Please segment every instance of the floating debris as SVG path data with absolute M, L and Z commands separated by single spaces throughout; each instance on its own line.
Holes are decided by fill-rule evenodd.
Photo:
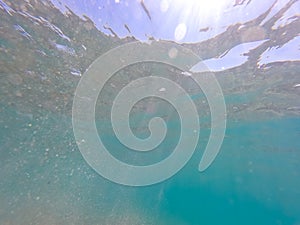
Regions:
M 180 73 L 183 75 L 186 76 L 192 76 L 192 73 L 190 72 L 185 71 Z
M 201 32 L 205 32 L 209 30 L 209 27 L 204 27 L 206 28 L 202 28 L 198 31 Z
M 290 111 L 300 111 L 300 106 L 296 106 L 292 107 L 288 107 L 287 110 Z
M 247 0 L 235 0 L 235 4 L 233 6 L 243 5 L 246 1 Z M 252 1 L 250 0 L 248 0 L 246 4 L 247 5 Z
M 25 37 L 29 40 L 32 40 L 32 36 L 27 32 L 25 30 L 22 26 L 18 25 L 14 25 L 15 30 L 19 31 L 20 34 Z
M 15 12 L 15 11 L 5 3 L 4 2 L 0 0 L 0 9 L 2 9 L 7 12 L 11 17 L 13 12 L 14 14 Z
M 297 84 L 292 87 L 296 88 L 300 87 L 300 84 Z
M 53 45 L 60 51 L 61 51 L 74 56 L 76 55 L 76 53 L 74 49 L 65 45 L 59 44 L 52 42 L 51 41 L 52 45 Z
M 62 30 L 53 24 L 49 22 L 49 21 L 42 17 L 39 17 L 40 21 L 42 21 L 42 23 L 48 27 L 57 34 L 61 37 L 65 39 L 70 42 L 72 40 L 62 32 Z
M 72 75 L 77 76 L 82 76 L 82 74 L 79 70 L 72 68 L 70 72 Z
M 124 24 L 124 26 L 129 33 L 131 33 L 131 32 L 127 24 Z
M 144 3 L 144 0 L 141 0 L 140 3 L 143 9 L 147 15 L 150 20 L 152 20 L 151 17 L 149 10 L 147 9 Z

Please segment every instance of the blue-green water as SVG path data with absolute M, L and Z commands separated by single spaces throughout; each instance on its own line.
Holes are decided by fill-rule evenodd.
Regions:
M 221 152 L 214 163 L 207 171 L 200 173 L 196 169 L 202 153 L 199 148 L 190 162 L 176 175 L 165 182 L 147 187 L 137 188 L 117 185 L 106 180 L 97 174 L 86 164 L 75 145 L 72 130 L 70 117 L 51 113 L 43 115 L 37 120 L 24 115 L 18 114 L 14 108 L 2 108 L 1 120 L 6 119 L 6 126 L 1 132 L 1 205 L 6 206 L 1 208 L 1 224 L 265 224 L 298 224 L 300 220 L 299 214 L 300 182 L 299 178 L 300 144 L 299 140 L 300 122 L 299 118 L 285 118 L 274 120 L 238 123 L 229 123 Z
M 57 1 L 44 1 L 0 0 L 0 225 L 72 225 L 223 225 L 300 225 L 300 70 L 299 57 L 295 60 L 290 53 L 295 53 L 298 48 L 300 20 L 298 16 L 288 18 L 298 11 L 299 1 L 282 2 L 249 21 L 235 21 L 219 34 L 214 34 L 214 25 L 197 30 L 198 37 L 209 39 L 193 44 L 183 44 L 187 48 L 204 59 L 223 59 L 220 55 L 228 55 L 233 48 L 241 44 L 256 41 L 264 41 L 261 45 L 229 59 L 230 63 L 242 56 L 248 56 L 244 64 L 214 73 L 223 92 L 227 110 L 227 127 L 219 155 L 208 169 L 203 172 L 198 171 L 199 163 L 211 132 L 211 118 L 209 106 L 204 94 L 182 71 L 167 65 L 151 63 L 140 63 L 126 67 L 114 74 L 100 94 L 95 110 L 97 128 L 103 142 L 116 158 L 135 165 L 151 164 L 169 156 L 177 143 L 180 132 L 179 116 L 175 109 L 161 100 L 150 98 L 137 103 L 129 119 L 134 134 L 143 139 L 149 135 L 147 126 L 151 118 L 158 115 L 165 120 L 168 130 L 165 141 L 153 151 L 146 153 L 138 153 L 122 146 L 114 134 L 110 121 L 111 106 L 114 98 L 123 87 L 135 79 L 152 75 L 165 77 L 179 83 L 190 95 L 199 113 L 200 125 L 199 143 L 190 161 L 176 174 L 164 182 L 144 187 L 130 187 L 117 184 L 103 178 L 90 167 L 81 155 L 74 136 L 72 124 L 72 104 L 77 85 L 93 61 L 110 49 L 135 40 L 131 38 L 123 39 L 106 35 L 95 27 L 106 20 L 94 22 L 69 10 L 65 13 L 58 8 Z M 248 10 L 247 5 L 254 1 L 235 1 L 237 8 Z M 145 37 L 138 22 L 134 32 Z M 138 12 L 145 13 L 145 9 L 137 2 Z M 293 48 L 284 48 L 293 39 Z M 150 24 L 161 32 L 166 29 Z M 270 52 L 282 49 L 279 53 L 272 56 Z M 69 4 L 78 9 L 75 1 Z M 209 32 L 211 36 L 207 36 L 202 32 Z M 108 5 L 107 0 L 99 3 Z M 109 14 L 113 7 L 104 12 Z M 150 1 L 144 1 L 148 8 Z M 281 26 L 273 25 L 279 21 Z M 88 0 L 81 5 L 88 5 Z M 198 77 L 202 72 L 195 72 Z M 159 20 L 153 16 L 153 21 Z M 152 33 L 159 36 L 159 32 Z M 178 101 L 184 99 L 179 96 Z

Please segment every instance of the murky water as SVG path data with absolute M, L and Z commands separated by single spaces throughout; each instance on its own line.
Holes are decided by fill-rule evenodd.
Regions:
M 78 16 L 71 11 L 62 12 L 48 1 L 18 1 L 0 1 L 0 158 L 0 224 L 161 224 L 165 225 L 172 224 L 210 224 L 280 224 L 295 225 L 300 224 L 300 140 L 300 120 L 299 7 L 299 1 L 291 1 L 275 14 L 271 9 L 262 16 L 240 24 L 231 24 L 220 34 L 192 44 L 181 44 L 199 55 L 214 73 L 223 91 L 226 103 L 228 118 L 225 138 L 219 155 L 209 169 L 200 174 L 197 167 L 210 133 L 210 116 L 208 104 L 200 89 L 177 69 L 169 66 L 152 63 L 142 63 L 125 68 L 110 79 L 96 106 L 96 121 L 98 130 L 105 134 L 105 144 L 117 150 L 119 144 L 109 124 L 111 103 L 120 89 L 134 79 L 156 73 L 176 81 L 189 92 L 196 104 L 200 115 L 201 128 L 200 139 L 194 156 L 181 171 L 167 181 L 147 187 L 129 187 L 115 184 L 103 178 L 88 165 L 80 153 L 74 137 L 72 125 L 72 102 L 77 84 L 91 63 L 106 51 L 122 44 L 135 41 L 131 38 L 121 39 L 106 35 L 95 27 L 92 21 Z M 174 109 L 155 97 L 139 102 L 132 111 L 131 122 L 135 133 L 142 138 L 150 134 L 146 127 L 151 117 L 160 116 L 166 120 L 170 129 L 163 144 L 149 156 L 121 151 L 111 152 L 117 157 L 131 163 L 151 163 L 167 156 L 173 148 L 179 135 L 178 116 Z M 299 10 L 293 20 L 287 20 L 287 12 Z M 195 74 L 206 73 L 195 67 Z M 286 52 L 296 52 L 284 58 Z M 280 25 L 278 21 L 289 21 Z

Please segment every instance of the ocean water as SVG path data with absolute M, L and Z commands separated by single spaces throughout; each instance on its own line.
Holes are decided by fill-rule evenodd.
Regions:
M 250 52 L 246 63 L 214 73 L 223 91 L 227 110 L 227 126 L 220 152 L 210 167 L 203 172 L 199 172 L 198 165 L 211 132 L 211 118 L 209 106 L 203 93 L 188 76 L 182 76 L 182 72 L 171 66 L 152 62 L 132 65 L 117 72 L 109 81 L 100 95 L 95 108 L 97 129 L 104 143 L 115 157 L 132 164 L 150 164 L 168 156 L 176 146 L 180 132 L 179 116 L 174 107 L 157 98 L 148 98 L 138 102 L 129 119 L 134 133 L 143 139 L 149 135 L 148 123 L 155 115 L 164 118 L 168 131 L 164 142 L 151 153 L 137 153 L 122 147 L 114 133 L 110 121 L 111 106 L 120 89 L 135 79 L 148 76 L 154 73 L 176 81 L 191 95 L 200 116 L 200 135 L 196 150 L 189 162 L 176 174 L 163 182 L 143 187 L 134 187 L 117 184 L 100 176 L 84 159 L 80 152 L 73 132 L 72 117 L 72 105 L 76 87 L 91 63 L 106 51 L 122 44 L 135 41 L 131 38 L 121 39 L 103 34 L 90 20 L 81 18 L 73 12 L 63 13 L 49 1 L 0 1 L 0 192 L 0 225 L 38 224 L 133 225 L 149 224 L 158 225 L 249 225 L 300 225 L 300 213 L 300 67 L 299 60 L 275 61 L 259 65 L 264 54 L 270 54 L 268 50 L 282 47 L 291 40 L 296 40 L 296 49 L 299 44 L 299 16 L 292 22 L 277 29 L 271 28 L 276 18 L 284 15 L 284 10 L 266 25 L 260 27 L 258 18 L 244 24 L 253 32 L 261 27 L 265 30 L 265 37 L 252 36 L 269 40 Z M 183 45 L 199 54 L 205 61 L 226 50 L 238 45 L 239 29 L 235 26 L 204 42 Z
M 14 108 L 6 108 L 2 113 L 1 119 L 6 119 L 6 126 L 1 132 L 2 159 L 1 168 L 1 224 L 221 224 L 297 224 L 299 220 L 299 147 L 299 118 L 287 118 L 230 124 L 226 134 L 221 152 L 216 161 L 206 172 L 200 173 L 197 169 L 201 151 L 196 153 L 186 167 L 172 178 L 160 184 L 140 188 L 121 186 L 106 180 L 101 177 L 86 164 L 76 146 L 72 131 L 71 117 L 51 113 L 41 114 L 40 121 L 30 120 L 27 115 L 19 115 Z M 209 132 L 204 130 L 204 136 Z

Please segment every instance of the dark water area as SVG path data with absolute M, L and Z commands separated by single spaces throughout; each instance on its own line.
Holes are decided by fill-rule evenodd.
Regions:
M 130 187 L 116 184 L 102 177 L 89 166 L 81 155 L 74 137 L 72 122 L 72 104 L 77 85 L 92 62 L 110 49 L 136 40 L 131 37 L 120 39 L 97 29 L 93 21 L 87 17 L 83 19 L 70 10 L 63 13 L 49 1 L 0 1 L 0 201 L 0 224 L 7 225 L 32 224 L 125 224 L 200 225 L 227 224 L 300 225 L 300 90 L 300 60 L 284 60 L 262 63 L 263 54 L 270 49 L 279 49 L 294 40 L 299 51 L 299 13 L 292 22 L 274 29 L 274 25 L 296 1 L 291 1 L 262 26 L 261 22 L 271 10 L 251 21 L 230 26 L 222 33 L 200 43 L 186 43 L 181 45 L 196 53 L 204 60 L 215 58 L 242 43 L 267 40 L 247 53 L 248 59 L 240 65 L 224 70 L 216 70 L 214 73 L 223 91 L 227 110 L 227 125 L 224 140 L 219 154 L 212 165 L 204 172 L 197 171 L 199 162 L 211 131 L 209 107 L 202 92 L 178 69 L 153 63 L 143 63 L 131 66 L 120 71 L 110 80 L 96 106 L 96 122 L 98 131 L 105 134 L 103 138 L 106 145 L 118 150 L 120 145 L 110 125 L 110 107 L 119 90 L 135 78 L 158 72 L 177 82 L 189 92 L 196 104 L 200 115 L 201 130 L 199 142 L 192 158 L 176 175 L 161 183 L 145 187 Z M 160 116 L 166 120 L 168 131 L 165 142 L 148 156 L 116 150 L 114 156 L 130 163 L 151 163 L 167 156 L 176 144 L 179 134 L 178 115 L 172 107 L 157 99 L 150 98 L 140 102 L 132 111 L 130 122 L 136 135 L 143 138 L 149 135 L 147 125 L 151 117 Z M 206 72 L 195 72 L 200 75 Z

